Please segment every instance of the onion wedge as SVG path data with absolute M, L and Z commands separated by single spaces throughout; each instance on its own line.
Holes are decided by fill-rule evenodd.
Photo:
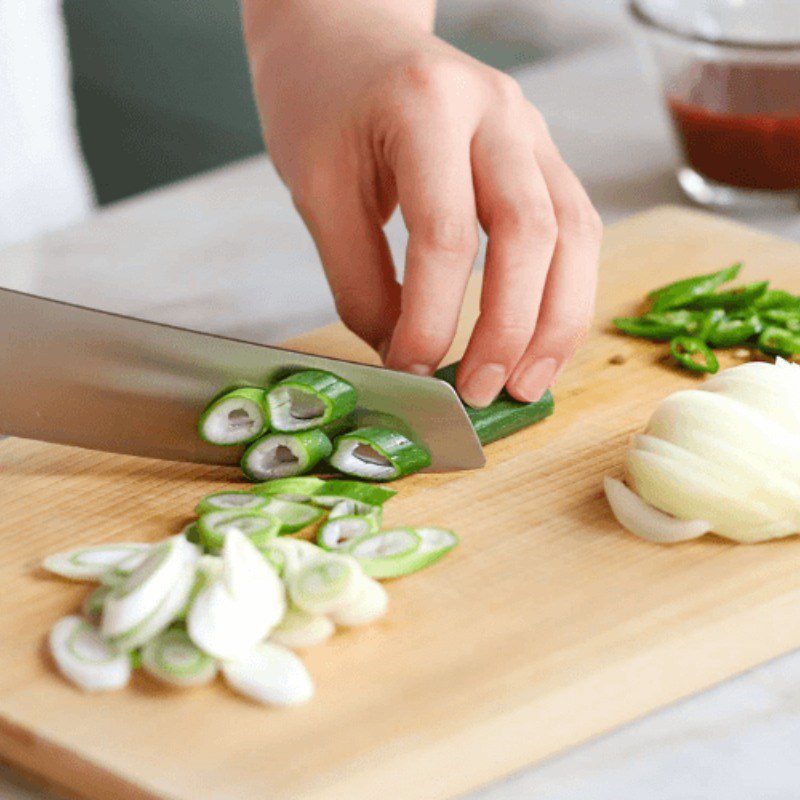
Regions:
M 680 520 L 653 507 L 646 502 L 620 480 L 607 476 L 603 479 L 605 494 L 613 513 L 617 520 L 625 529 L 639 537 L 658 544 L 674 543 L 695 539 L 711 531 L 711 525 L 703 520 Z

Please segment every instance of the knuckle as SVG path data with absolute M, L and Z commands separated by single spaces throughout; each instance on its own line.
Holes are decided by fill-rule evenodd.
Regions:
M 486 331 L 490 334 L 492 341 L 504 344 L 517 344 L 526 343 L 530 340 L 534 326 L 534 318 L 524 319 L 516 319 L 506 314 L 500 316 L 486 316 L 483 321 Z
M 440 56 L 426 54 L 416 55 L 402 63 L 397 69 L 394 75 L 393 82 L 402 95 L 427 100 L 437 101 L 450 95 L 455 71 L 455 66 L 451 60 Z
M 563 352 L 573 352 L 585 337 L 588 331 L 590 322 L 591 315 L 579 315 L 574 313 L 569 315 L 560 317 L 554 326 L 553 334 L 559 349 Z
M 495 99 L 505 106 L 514 106 L 524 101 L 524 96 L 520 85 L 514 78 L 507 74 L 497 71 L 493 71 L 489 79 L 489 84 Z
M 558 213 L 559 227 L 566 233 L 574 235 L 591 242 L 599 243 L 603 235 L 603 224 L 600 216 L 587 197 L 559 208 Z
M 474 258 L 477 253 L 479 242 L 477 229 L 474 222 L 457 214 L 429 215 L 418 224 L 415 232 L 420 245 L 427 250 Z
M 496 204 L 494 215 L 497 223 L 503 227 L 517 233 L 528 231 L 539 239 L 555 243 L 558 233 L 558 223 L 554 209 L 550 201 L 540 198 L 522 194 L 512 199 L 502 200 Z

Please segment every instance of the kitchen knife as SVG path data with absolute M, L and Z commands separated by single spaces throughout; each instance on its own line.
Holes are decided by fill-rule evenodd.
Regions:
M 328 370 L 351 382 L 358 391 L 360 407 L 399 416 L 431 450 L 431 472 L 478 468 L 486 462 L 481 446 L 456 392 L 444 381 L 177 328 L 0 288 L 0 433 L 99 450 L 165 459 L 216 464 L 237 464 L 243 450 L 238 447 L 216 447 L 202 442 L 197 433 L 197 418 L 210 399 L 222 390 L 238 383 L 261 385 L 290 371 L 310 368 Z

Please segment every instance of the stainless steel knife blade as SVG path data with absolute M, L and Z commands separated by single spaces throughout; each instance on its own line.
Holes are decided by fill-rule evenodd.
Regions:
M 210 399 L 222 389 L 241 382 L 263 385 L 272 377 L 295 369 L 314 368 L 332 371 L 357 386 L 361 406 L 401 417 L 428 446 L 432 454 L 431 472 L 478 468 L 486 462 L 481 446 L 456 392 L 443 381 L 169 326 L 0 288 L 0 433 L 112 452 L 199 463 L 236 464 L 242 448 L 217 447 L 202 443 L 197 434 L 197 418 Z

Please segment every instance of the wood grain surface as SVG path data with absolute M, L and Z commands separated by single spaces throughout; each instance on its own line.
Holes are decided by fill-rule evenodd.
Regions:
M 235 471 L 123 457 L 19 440 L 0 441 L 0 757 L 72 796 L 93 799 L 280 800 L 436 800 L 465 792 L 800 645 L 800 540 L 745 547 L 710 538 L 669 548 L 638 542 L 615 524 L 601 495 L 601 477 L 618 471 L 625 442 L 646 420 L 658 399 L 695 381 L 659 360 L 665 347 L 619 337 L 607 330 L 611 316 L 635 311 L 646 291 L 659 283 L 744 260 L 743 281 L 772 278 L 777 286 L 800 291 L 800 247 L 697 212 L 665 208 L 620 223 L 606 232 L 596 326 L 556 388 L 556 416 L 487 449 L 489 466 L 477 472 L 412 477 L 397 485 L 401 493 L 386 506 L 386 524 L 437 524 L 458 530 L 463 544 L 434 568 L 387 584 L 392 604 L 387 619 L 371 628 L 342 632 L 304 657 L 319 689 L 311 705 L 291 710 L 273 710 L 247 703 L 221 685 L 192 691 L 167 690 L 139 675 L 125 692 L 84 696 L 58 677 L 43 649 L 45 633 L 59 617 L 77 608 L 88 588 L 46 576 L 37 566 L 47 553 L 78 545 L 111 540 L 156 540 L 181 529 L 200 494 L 238 483 Z M 368 351 L 340 326 L 333 326 L 294 340 L 297 347 L 328 355 L 368 359 Z M 479 287 L 472 286 L 465 323 L 475 314 Z

